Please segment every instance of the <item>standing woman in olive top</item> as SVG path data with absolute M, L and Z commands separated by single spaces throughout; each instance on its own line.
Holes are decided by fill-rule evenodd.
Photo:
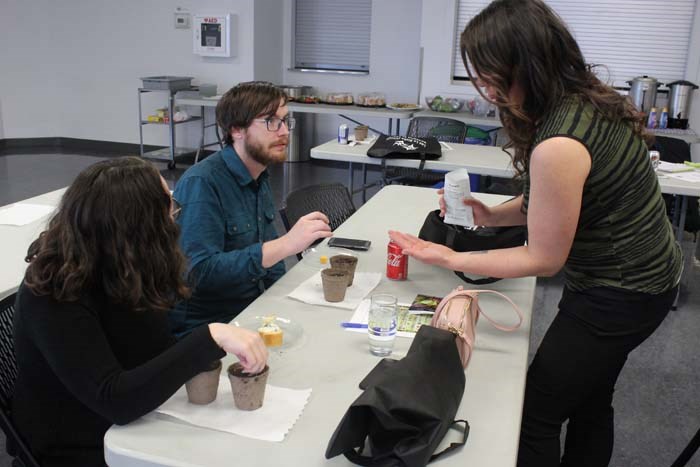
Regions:
M 505 204 L 490 208 L 472 198 L 464 203 L 473 207 L 475 224 L 490 226 L 528 225 L 528 244 L 521 247 L 483 252 L 459 253 L 393 230 L 390 235 L 408 254 L 424 262 L 470 273 L 506 278 L 554 275 L 563 268 L 566 282 L 557 315 L 546 334 L 529 369 L 527 377 L 518 462 L 519 467 L 581 466 L 589 467 L 608 466 L 613 446 L 613 391 L 628 354 L 658 327 L 671 307 L 680 277 L 682 258 L 665 211 L 657 179 L 650 165 L 641 117 L 624 97 L 600 81 L 585 62 L 578 45 L 560 18 L 541 0 L 496 0 L 471 20 L 461 37 L 462 56 L 470 77 L 484 97 L 498 106 L 502 122 L 510 138 L 514 166 L 523 184 L 523 195 Z M 561 426 L 568 420 L 563 457 L 560 452 Z
M 173 218 L 176 210 L 164 180 L 151 164 L 138 158 L 131 157 L 100 162 L 84 170 L 67 190 L 48 227 L 30 247 L 27 256 L 29 264 L 24 281 L 18 292 L 14 322 L 14 335 L 18 372 L 12 404 L 12 414 L 15 424 L 42 466 L 104 466 L 103 437 L 110 425 L 128 423 L 158 407 L 189 379 L 227 352 L 234 353 L 249 371 L 258 371 L 266 365 L 267 351 L 257 333 L 218 323 L 201 326 L 177 343 L 170 333 L 166 314 L 176 301 L 188 296 L 189 290 L 184 283 L 185 260 L 178 246 L 179 229 Z

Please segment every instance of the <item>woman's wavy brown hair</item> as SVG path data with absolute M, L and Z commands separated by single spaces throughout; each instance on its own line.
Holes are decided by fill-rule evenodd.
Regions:
M 499 108 L 501 121 L 511 140 L 503 149 L 514 148 L 513 163 L 519 177 L 528 171 L 530 153 L 538 127 L 564 98 L 574 96 L 589 102 L 606 118 L 628 122 L 635 133 L 650 141 L 644 129 L 643 115 L 637 111 L 629 100 L 601 81 L 594 72 L 595 65 L 586 64 L 580 48 L 560 17 L 541 0 L 495 0 L 470 21 L 461 35 L 460 43 L 461 55 L 470 79 L 475 83 L 480 79 L 494 88 L 496 99 L 492 102 L 476 84 L 480 95 Z M 515 84 L 521 89 L 525 100 L 519 104 L 508 100 L 509 91 Z
M 170 214 L 171 198 L 164 188 L 159 173 L 153 165 L 137 157 L 125 157 L 97 163 L 82 171 L 65 193 L 47 229 L 30 245 L 26 258 L 29 263 L 25 278 L 25 285 L 37 295 L 48 295 L 59 301 L 74 301 L 91 292 L 103 293 L 111 302 L 138 310 L 169 310 L 178 300 L 189 296 L 190 291 L 184 282 L 186 261 L 178 245 L 179 229 Z

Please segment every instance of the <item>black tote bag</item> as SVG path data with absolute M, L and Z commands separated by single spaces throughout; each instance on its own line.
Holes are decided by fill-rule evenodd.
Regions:
M 420 467 L 437 458 L 462 446 L 468 438 L 469 426 L 465 420 L 454 420 L 464 392 L 465 376 L 458 353 L 454 334 L 431 326 L 421 326 L 406 356 L 400 360 L 383 359 L 365 378 L 359 386 L 365 390 L 350 406 L 330 439 L 325 456 L 329 459 L 341 454 L 358 465 L 384 467 Z M 453 443 L 440 453 L 433 453 L 448 430 L 454 425 L 460 427 L 459 422 L 464 424 L 462 441 Z
M 395 158 L 406 159 L 415 159 L 420 160 L 417 169 L 419 174 L 424 171 L 426 160 L 433 160 L 438 159 L 443 155 L 439 141 L 434 137 L 418 138 L 414 137 L 394 136 L 380 135 L 372 146 L 368 149 L 367 153 L 368 157 L 381 158 L 382 178 L 385 184 L 402 178 L 401 176 L 392 178 L 389 178 L 387 174 L 387 159 Z
M 380 158 L 393 158 L 430 160 L 439 159 L 442 155 L 440 143 L 435 137 L 418 138 L 414 137 L 394 136 L 380 135 L 372 146 L 368 149 L 367 154 L 369 157 Z
M 524 245 L 527 238 L 527 230 L 525 226 L 496 227 L 485 227 L 481 226 L 474 229 L 444 223 L 444 219 L 439 215 L 440 211 L 436 209 L 428 214 L 420 231 L 418 237 L 424 240 L 444 245 L 458 252 L 477 251 L 516 247 Z M 455 271 L 456 275 L 465 281 L 472 284 L 481 285 L 495 282 L 501 279 L 492 277 L 477 279 L 468 278 L 463 272 Z

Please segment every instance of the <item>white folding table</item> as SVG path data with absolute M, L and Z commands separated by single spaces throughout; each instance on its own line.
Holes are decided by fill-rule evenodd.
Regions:
M 500 177 L 512 177 L 515 173 L 510 156 L 499 147 L 449 143 L 449 149 L 443 148 L 442 158 L 435 160 L 426 160 L 424 169 L 449 171 L 463 168 L 467 169 L 470 173 Z M 315 159 L 349 162 L 349 172 L 348 183 L 350 191 L 354 190 L 353 164 L 374 165 L 382 165 L 382 159 L 367 156 L 368 144 L 360 144 L 353 146 L 340 144 L 335 141 L 330 141 L 311 149 L 311 157 Z M 674 222 L 677 239 L 681 240 L 683 233 L 688 196 L 700 197 L 700 184 L 676 179 L 659 172 L 658 177 L 661 192 L 678 196 Z M 411 159 L 393 159 L 386 159 L 386 166 L 415 168 L 419 166 L 420 161 Z
M 27 265 L 24 259 L 31 243 L 38 238 L 39 234 L 46 229 L 47 222 L 51 215 L 47 215 L 25 226 L 5 225 L 0 225 L 0 258 L 2 258 L 2 268 L 0 268 L 0 300 L 16 292 L 24 276 Z M 57 206 L 65 190 L 63 188 L 18 202 L 41 205 Z M 11 205 L 1 207 L 0 209 L 11 206 Z
M 435 160 L 425 160 L 424 169 L 448 171 L 462 168 L 466 168 L 470 173 L 500 177 L 511 177 L 514 173 L 510 156 L 503 151 L 501 147 L 450 143 L 442 143 L 442 158 Z M 353 164 L 361 164 L 365 169 L 367 165 L 382 165 L 383 159 L 367 156 L 367 151 L 372 144 L 343 145 L 335 141 L 330 141 L 310 149 L 310 156 L 315 159 L 348 162 L 348 187 L 351 193 L 363 192 L 363 202 L 365 198 L 365 192 L 368 187 L 366 183 L 365 170 L 363 170 L 363 184 L 361 188 L 354 190 L 354 177 Z M 392 159 L 385 159 L 386 166 L 412 168 L 419 168 L 420 160 L 410 159 Z
M 353 311 L 305 304 L 285 296 L 314 273 L 314 269 L 300 262 L 245 310 L 239 318 L 274 313 L 297 322 L 303 327 L 302 345 L 282 353 L 272 352 L 269 361 L 271 371 L 269 384 L 292 388 L 312 388 L 312 394 L 301 416 L 281 443 L 261 441 L 190 425 L 172 418 L 152 413 L 125 426 L 111 426 L 105 437 L 105 461 L 112 467 L 137 466 L 203 466 L 212 467 L 236 465 L 275 466 L 281 465 L 302 466 L 351 465 L 342 455 L 327 461 L 323 456 L 331 435 L 349 406 L 361 393 L 357 383 L 381 360 L 369 354 L 366 334 L 343 330 L 339 324 L 351 317 Z M 523 310 L 525 317 L 522 327 L 512 334 L 495 330 L 485 319 L 478 324 L 476 347 L 466 374 L 466 389 L 456 418 L 467 418 L 472 428 L 465 447 L 434 463 L 446 466 L 514 467 L 516 462 L 529 345 L 530 319 L 534 296 L 535 278 L 506 279 L 489 286 L 509 296 Z M 337 236 L 368 239 L 373 243 L 369 252 L 359 252 L 358 271 L 385 272 L 386 260 L 387 230 L 391 228 L 417 233 L 427 213 L 437 206 L 436 190 L 403 186 L 387 186 L 373 197 L 336 231 Z M 419 293 L 443 296 L 462 282 L 452 272 L 410 260 L 408 270 L 408 280 L 397 282 L 384 278 L 372 293 L 391 293 L 401 302 L 410 301 Z M 514 312 L 501 298 L 484 295 L 480 305 L 497 319 L 514 322 Z M 406 355 L 411 339 L 397 338 L 393 358 Z M 499 204 L 505 197 L 494 195 L 477 195 L 489 204 Z M 458 440 L 457 432 L 449 433 L 444 442 Z M 226 357 L 225 366 L 233 359 Z M 218 397 L 231 397 L 229 393 Z

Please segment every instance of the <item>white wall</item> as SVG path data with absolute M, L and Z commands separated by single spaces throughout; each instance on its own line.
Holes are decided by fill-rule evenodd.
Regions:
M 56 110 L 56 81 L 62 73 L 60 66 L 61 61 L 57 52 L 59 47 L 54 45 L 57 41 L 55 30 L 50 19 L 56 17 L 59 11 L 57 3 L 49 0 L 39 0 L 31 2 L 25 2 L 21 0 L 2 0 L 0 19 L 0 62 L 2 66 L 0 73 L 0 108 L 3 127 L 2 132 L 5 138 L 32 136 L 37 137 L 58 135 L 61 117 Z M 37 21 L 38 26 L 31 31 L 26 29 L 29 19 Z M 48 70 L 55 70 L 52 74 Z
M 479 96 L 470 82 L 452 82 L 453 56 L 455 36 L 455 21 L 457 9 L 457 0 L 430 0 L 423 2 L 422 9 L 421 34 L 422 62 L 422 79 L 421 102 L 425 106 L 424 97 L 437 95 L 466 97 Z
M 86 0 L 59 2 L 51 0 L 1 0 L 0 29 L 0 63 L 4 64 L 0 78 L 0 107 L 4 138 L 59 136 L 134 143 L 138 142 L 137 109 L 137 89 L 141 84 L 140 77 L 166 74 L 197 77 L 194 83 L 216 83 L 221 91 L 240 81 L 251 80 L 254 76 L 253 25 L 253 0 L 182 0 L 177 3 L 161 0 L 154 1 L 125 0 L 117 2 Z M 176 6 L 188 9 L 192 13 L 233 13 L 238 15 L 238 29 L 235 33 L 237 56 L 229 59 L 202 58 L 192 53 L 192 29 L 175 29 L 173 15 Z M 167 145 L 167 130 L 161 126 L 150 125 L 144 128 L 146 143 Z M 197 140 L 197 123 L 179 125 L 179 142 L 191 144 Z M 144 94 L 144 111 L 167 105 L 167 93 Z
M 216 83 L 221 93 L 239 81 L 262 79 L 280 83 L 313 85 L 319 92 L 340 91 L 383 91 L 389 101 L 416 102 L 418 97 L 421 0 L 385 0 L 373 2 L 370 75 L 362 76 L 304 73 L 289 71 L 291 60 L 291 0 L 182 0 L 178 2 L 125 0 L 120 2 L 73 0 L 69 2 L 1 0 L 2 4 L 0 19 L 0 61 L 5 69 L 0 74 L 0 133 L 6 138 L 58 136 L 135 143 L 138 139 L 136 90 L 141 83 L 138 77 L 169 74 L 196 77 L 194 83 Z M 236 57 L 229 59 L 200 58 L 192 53 L 192 30 L 174 29 L 173 14 L 176 7 L 186 8 L 190 13 L 229 12 L 237 14 Z M 178 145 L 195 145 L 198 137 L 198 124 L 178 125 Z M 166 127 L 152 125 L 144 127 L 145 143 L 167 145 Z M 334 137 L 339 118 L 319 117 L 319 141 Z M 165 105 L 166 93 L 153 93 L 143 96 L 145 113 Z M 386 130 L 386 119 L 370 120 L 366 123 Z M 71 27 L 76 17 L 81 17 L 80 27 Z M 30 32 L 25 29 L 30 19 L 35 26 Z
M 255 0 L 254 21 L 254 79 L 267 81 L 280 84 L 283 79 L 283 44 L 287 43 L 283 35 L 283 29 L 284 11 L 279 0 Z
M 419 90 L 419 57 L 420 21 L 422 0 L 376 0 L 372 2 L 370 60 L 370 73 L 366 75 L 349 75 L 292 71 L 292 45 L 291 41 L 292 15 L 292 0 L 285 0 L 285 11 L 284 84 L 295 84 L 312 86 L 317 94 L 328 92 L 352 92 L 355 96 L 360 93 L 376 91 L 386 93 L 387 102 L 417 102 Z M 344 121 L 338 117 L 329 115 L 316 115 L 316 142 L 323 142 L 336 137 L 337 125 Z M 364 123 L 383 131 L 387 131 L 387 119 L 363 119 Z M 404 131 L 408 122 L 403 122 Z
M 455 18 L 457 6 L 457 0 L 425 0 L 422 6 L 421 29 L 421 45 L 423 57 L 421 71 L 422 86 L 421 93 L 421 104 L 426 95 L 433 96 L 438 94 L 465 97 L 478 96 L 477 92 L 469 82 L 451 82 L 452 71 L 453 49 L 455 38 Z M 696 7 L 686 69 L 686 79 L 700 86 L 700 2 L 696 2 Z M 696 90 L 692 100 L 690 120 L 692 128 L 700 135 L 700 90 Z M 658 95 L 662 99 L 666 96 Z
M 66 3 L 47 0 L 0 0 L 0 138 L 15 138 L 59 136 L 133 143 L 138 142 L 136 89 L 141 85 L 139 77 L 165 74 L 195 76 L 195 83 L 216 83 L 221 93 L 239 81 L 262 79 L 280 83 L 312 85 L 317 92 L 346 91 L 357 93 L 368 91 L 383 91 L 390 102 L 422 102 L 423 96 L 436 94 L 470 96 L 477 95 L 469 83 L 452 84 L 451 77 L 456 0 L 379 0 L 372 2 L 370 74 L 363 76 L 291 72 L 291 48 L 292 0 L 180 0 L 176 3 L 163 0 L 109 2 L 105 0 L 72 0 Z M 192 54 L 192 29 L 174 29 L 173 12 L 179 6 L 194 13 L 227 12 L 237 14 L 236 57 L 228 59 L 203 58 Z M 686 78 L 700 85 L 700 7 L 696 7 Z M 332 116 L 317 116 L 316 143 L 333 138 L 340 118 Z M 178 145 L 194 145 L 198 138 L 198 124 L 178 125 Z M 146 143 L 167 145 L 167 131 L 163 126 L 144 127 Z M 146 112 L 165 105 L 165 93 L 153 93 L 143 97 Z M 695 130 L 700 132 L 700 94 L 696 91 L 691 112 L 691 121 Z M 367 124 L 386 131 L 386 119 L 368 119 Z

